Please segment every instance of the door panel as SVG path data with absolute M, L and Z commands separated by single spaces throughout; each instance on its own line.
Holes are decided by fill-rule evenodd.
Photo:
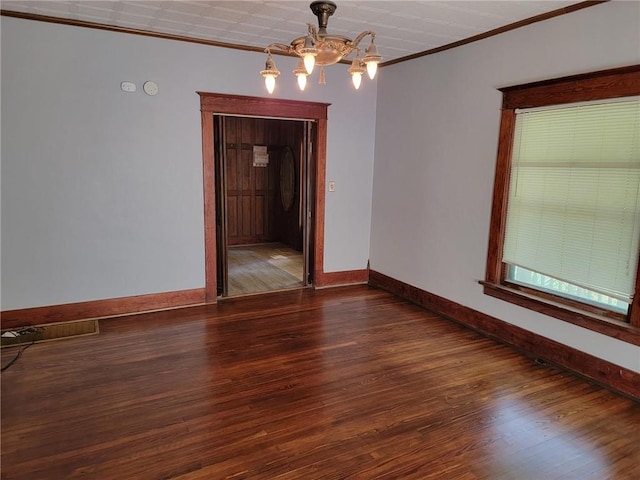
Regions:
M 258 239 L 254 237 L 252 230 L 252 225 L 251 221 L 252 211 L 255 206 L 253 202 L 253 198 L 249 195 L 244 195 L 240 196 L 240 200 L 242 207 L 238 213 L 241 217 L 241 232 L 238 240 L 242 243 L 258 243 Z
M 255 200 L 255 206 L 254 213 L 255 211 L 254 230 L 257 237 L 262 238 L 266 237 L 265 226 L 265 206 L 264 195 L 256 195 Z
M 273 215 L 270 209 L 274 203 L 267 198 L 273 170 L 272 166 L 262 167 L 253 166 L 253 150 L 255 145 L 266 146 L 270 145 L 266 134 L 266 119 L 243 117 L 229 117 L 226 127 L 227 185 L 227 196 L 229 225 L 228 238 L 229 245 L 237 245 L 268 242 L 274 241 L 273 233 L 270 227 L 270 222 Z
M 226 150 L 224 146 L 225 130 L 226 121 L 225 117 L 214 115 L 213 121 L 214 131 L 214 160 L 215 184 L 216 228 L 216 269 L 217 295 L 227 295 L 226 289 L 228 284 L 227 245 L 228 226 L 226 213 L 229 208 L 226 195 L 227 187 L 225 180 L 227 173 L 225 169 L 226 161 Z
M 313 284 L 315 259 L 315 232 L 314 228 L 316 215 L 315 207 L 316 189 L 316 160 L 317 122 L 306 121 L 305 124 L 305 135 L 304 139 L 305 155 L 305 173 L 304 177 L 306 206 L 305 204 L 304 219 L 304 242 L 305 246 L 304 253 L 304 284 L 309 285 Z

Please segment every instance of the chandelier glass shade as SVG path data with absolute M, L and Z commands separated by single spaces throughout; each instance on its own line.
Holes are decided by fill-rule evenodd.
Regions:
M 316 66 L 320 67 L 319 84 L 325 84 L 324 67 L 336 64 L 347 57 L 355 50 L 356 55 L 347 71 L 351 75 L 353 84 L 356 89 L 360 88 L 363 72 L 367 72 L 370 79 L 374 79 L 378 64 L 382 59 L 374 42 L 376 33 L 372 31 L 363 31 L 353 40 L 343 36 L 329 35 L 326 28 L 328 19 L 337 9 L 335 2 L 324 0 L 311 2 L 310 8 L 317 17 L 318 21 L 318 29 L 312 24 L 308 24 L 308 34 L 295 39 L 288 45 L 273 42 L 264 49 L 268 55 L 265 68 L 260 73 L 264 77 L 266 88 L 270 94 L 274 91 L 276 78 L 280 75 L 271 54 L 273 50 L 299 57 L 298 66 L 292 71 L 297 78 L 300 90 L 305 90 L 307 78 L 313 71 Z M 361 59 L 359 45 L 365 37 L 370 37 L 370 43 Z

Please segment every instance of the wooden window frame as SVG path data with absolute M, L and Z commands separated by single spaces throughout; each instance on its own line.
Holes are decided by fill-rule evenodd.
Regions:
M 515 128 L 516 109 L 530 108 L 578 102 L 640 95 L 640 65 L 629 66 L 498 89 L 503 95 L 489 237 L 489 244 L 485 279 L 482 283 L 486 294 L 503 300 L 636 345 L 640 345 L 640 294 L 635 295 L 626 316 L 580 302 L 519 285 L 506 280 L 507 266 L 501 261 L 505 234 L 512 150 Z M 639 261 L 635 292 L 640 293 L 640 265 Z

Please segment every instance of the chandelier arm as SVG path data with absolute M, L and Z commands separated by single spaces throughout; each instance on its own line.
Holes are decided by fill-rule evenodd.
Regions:
M 352 41 L 351 41 L 349 45 L 354 49 L 358 47 L 359 43 L 365 38 L 368 36 L 371 36 L 372 42 L 375 38 L 375 32 L 371 31 L 363 31 Z
M 315 26 L 311 23 L 307 23 L 308 29 L 308 34 L 313 38 L 314 42 L 317 42 L 318 40 L 318 32 Z
M 295 54 L 295 51 L 291 45 L 287 45 L 279 43 L 272 43 L 267 46 L 264 50 L 264 52 L 270 54 L 272 49 L 277 49 L 289 54 Z

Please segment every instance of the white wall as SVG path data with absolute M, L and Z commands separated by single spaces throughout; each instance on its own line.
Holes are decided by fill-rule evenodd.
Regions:
M 2 310 L 41 306 L 204 287 L 204 268 L 201 130 L 198 91 L 267 96 L 259 70 L 264 69 L 265 55 L 167 40 L 1 17 L 2 63 L 2 191 Z M 327 86 L 317 86 L 317 74 L 304 94 L 295 89 L 294 59 L 275 57 L 282 74 L 274 97 L 329 102 L 327 178 L 336 182 L 336 192 L 326 195 L 325 272 L 366 268 L 368 258 L 376 99 L 376 82 L 364 81 L 360 91 L 354 93 L 344 64 L 327 69 Z M 141 91 L 145 80 L 157 81 L 160 94 L 151 98 Z M 122 93 L 120 83 L 125 80 L 137 83 L 137 93 Z
M 378 87 L 378 101 L 371 243 L 371 269 L 630 369 L 640 372 L 640 348 L 484 295 L 478 281 L 484 279 L 502 93 L 496 88 L 580 73 L 640 63 L 640 2 L 614 2 L 600 5 L 538 23 L 458 48 L 382 69 Z

